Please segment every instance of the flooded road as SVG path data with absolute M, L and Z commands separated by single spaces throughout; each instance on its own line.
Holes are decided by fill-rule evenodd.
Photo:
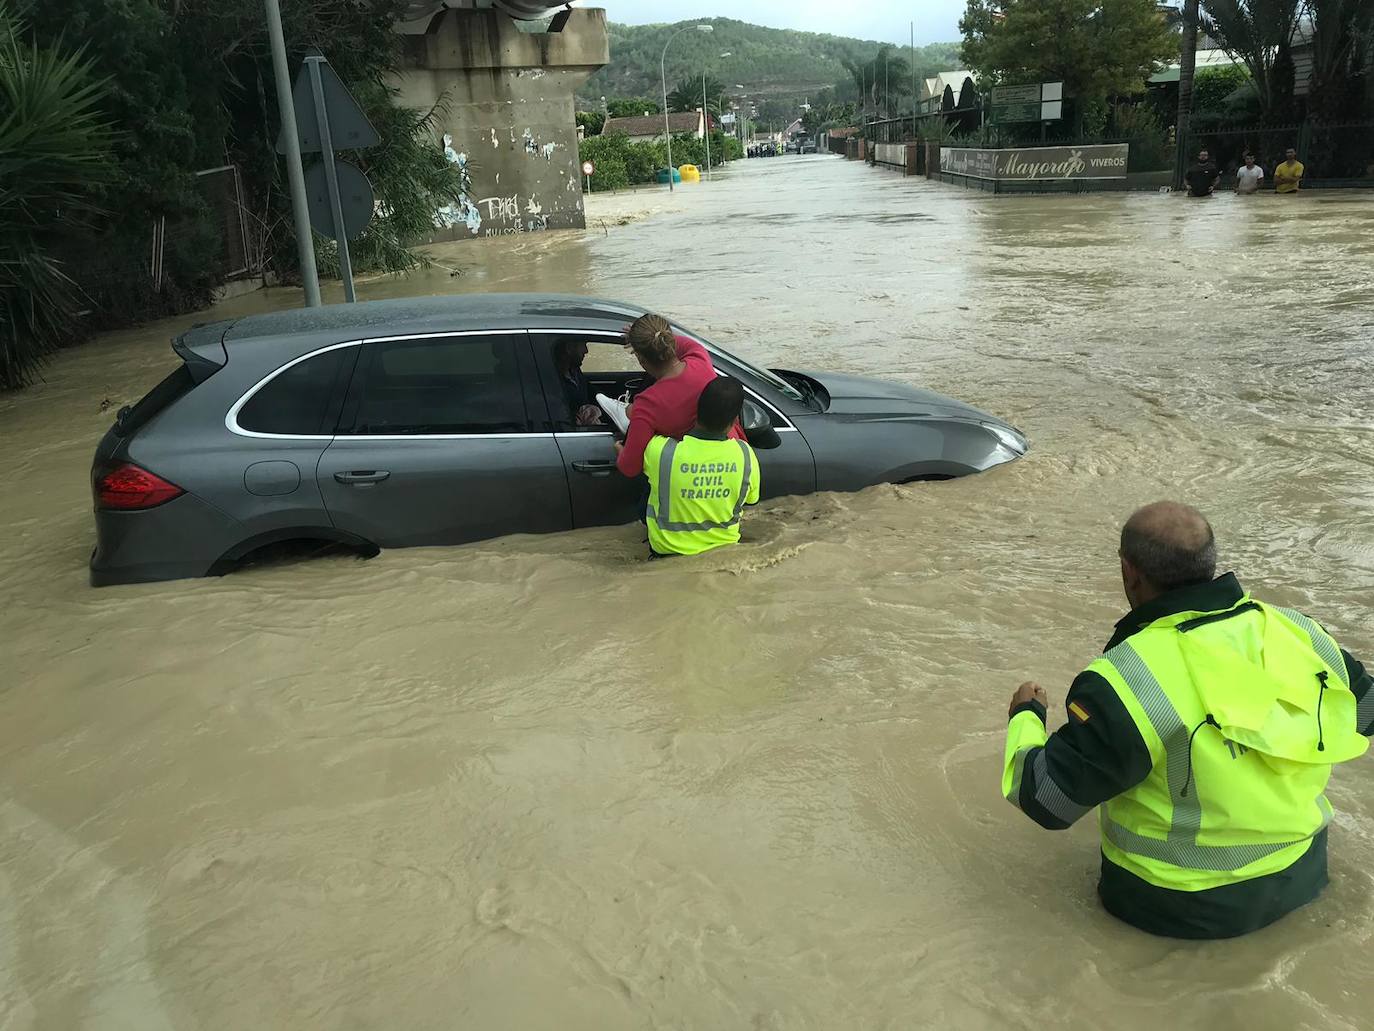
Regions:
M 1198 503 L 1215 522 L 1224 564 L 1263 598 L 1309 611 L 1356 654 L 1374 658 L 1374 359 L 1374 197 L 1341 193 L 1192 202 L 1160 195 L 991 198 L 826 158 L 743 162 L 674 212 L 613 230 L 439 248 L 446 269 L 365 284 L 366 297 L 492 289 L 581 291 L 657 307 L 744 357 L 768 364 L 886 376 L 948 392 L 1017 423 L 1035 442 L 1027 459 L 973 479 L 768 502 L 746 520 L 747 543 L 695 562 L 646 564 L 632 528 L 261 566 L 215 580 L 90 590 L 89 458 L 115 407 L 140 395 L 172 364 L 167 340 L 192 317 L 109 336 L 60 357 L 38 388 L 0 399 L 0 430 L 11 464 L 0 506 L 0 1029 L 798 1029 L 877 1028 L 1368 1028 L 1374 1000 L 1374 759 L 1340 768 L 1332 784 L 1331 886 L 1320 901 L 1247 940 L 1195 945 L 1151 938 L 1111 920 L 1096 905 L 1096 821 L 1050 835 L 998 795 L 1006 699 L 1028 677 L 1048 687 L 1056 725 L 1070 677 L 1096 655 L 1121 611 L 1114 536 L 1132 507 L 1163 496 Z M 292 291 L 270 291 L 221 307 L 218 317 L 296 302 Z

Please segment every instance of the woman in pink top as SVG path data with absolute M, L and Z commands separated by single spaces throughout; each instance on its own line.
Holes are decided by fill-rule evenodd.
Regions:
M 646 314 L 631 323 L 626 340 L 644 371 L 656 381 L 635 398 L 625 443 L 616 442 L 618 470 L 629 478 L 642 474 L 644 450 L 654 435 L 681 439 L 696 423 L 697 403 L 702 391 L 716 376 L 709 354 L 699 343 L 688 338 L 674 335 L 668 322 L 658 315 Z M 742 431 L 737 423 L 729 436 L 743 440 Z

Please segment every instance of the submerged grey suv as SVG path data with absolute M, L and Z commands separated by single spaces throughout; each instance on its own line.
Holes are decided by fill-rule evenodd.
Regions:
M 640 487 L 615 472 L 609 427 L 578 425 L 579 397 L 569 395 L 570 380 L 614 397 L 643 388 L 647 381 L 621 344 L 625 328 L 643 309 L 577 297 L 514 294 L 453 296 L 332 306 L 256 316 L 195 327 L 172 343 L 183 363 L 138 403 L 122 410 L 98 447 L 93 469 L 97 538 L 90 575 L 96 586 L 220 573 L 266 545 L 298 540 L 342 543 L 369 552 L 379 548 L 452 544 L 512 533 L 541 533 L 634 520 Z M 1027 441 L 1014 427 L 960 402 L 914 387 L 832 374 L 759 369 L 704 341 L 720 373 L 736 377 L 746 387 L 745 429 L 760 455 L 765 497 L 970 474 L 1015 459 L 1026 451 Z M 564 376 L 569 353 L 576 354 L 585 378 Z

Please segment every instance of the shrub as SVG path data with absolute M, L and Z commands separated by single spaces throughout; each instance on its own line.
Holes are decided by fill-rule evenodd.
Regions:
M 97 112 L 107 87 L 93 78 L 79 51 L 74 54 L 25 45 L 19 38 L 21 27 L 0 8 L 0 111 L 24 113 L 0 121 L 0 289 L 0 388 L 13 389 L 27 384 L 53 352 L 77 334 L 80 291 L 55 255 L 60 244 L 95 214 L 94 195 L 109 178 L 108 149 L 114 136 Z
M 1173 166 L 1173 149 L 1169 144 L 1166 131 L 1153 107 L 1145 104 L 1131 105 L 1121 104 L 1114 110 L 1111 120 L 1111 135 L 1117 138 L 1128 139 L 1130 146 L 1128 172 L 1164 171 Z
M 1245 68 L 1236 66 L 1201 69 L 1196 73 L 1194 84 L 1193 111 L 1199 113 L 1205 112 L 1222 113 L 1228 109 L 1227 100 L 1238 88 L 1252 83 L 1250 74 Z

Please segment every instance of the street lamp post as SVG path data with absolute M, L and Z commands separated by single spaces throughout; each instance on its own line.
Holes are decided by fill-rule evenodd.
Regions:
M 667 141 L 668 181 L 670 192 L 674 191 L 674 181 L 672 155 L 672 136 L 668 108 L 666 80 L 666 55 L 669 46 L 675 37 L 690 28 L 694 28 L 699 31 L 709 33 L 714 32 L 714 25 L 703 23 L 692 26 L 685 26 L 672 34 L 665 43 L 661 59 L 662 92 L 665 127 L 665 133 Z
M 711 131 L 707 93 L 707 75 L 705 67 L 703 67 L 703 106 L 702 111 L 706 150 L 707 178 L 708 182 L 712 180 L 712 167 L 710 146 L 711 142 Z
M 705 128 L 707 167 L 707 178 L 709 182 L 712 178 L 712 170 L 710 145 L 711 139 L 711 131 L 707 93 L 707 71 L 703 66 L 703 116 Z M 732 52 L 725 52 L 720 55 L 722 59 L 732 57 Z
M 745 106 L 747 103 L 747 95 L 741 93 L 739 107 L 736 117 L 736 130 L 742 151 L 745 147 L 744 121 L 745 117 Z M 735 84 L 735 88 L 741 90 L 745 88 L 742 84 Z
M 278 0 L 265 0 L 265 9 L 282 129 L 282 139 L 286 149 L 287 176 L 291 198 L 301 277 L 307 306 L 312 307 L 322 306 L 313 241 L 310 225 L 299 138 Z

